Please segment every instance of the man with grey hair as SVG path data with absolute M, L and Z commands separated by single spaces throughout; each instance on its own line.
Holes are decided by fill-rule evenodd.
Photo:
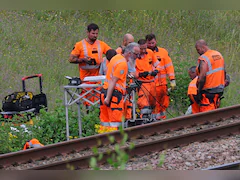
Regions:
M 124 115 L 126 120 L 128 120 L 132 118 L 132 109 L 133 107 L 132 102 L 132 98 L 131 93 L 129 93 L 123 98 L 125 98 L 124 109 Z M 124 35 L 122 45 L 117 48 L 116 50 L 118 54 L 123 54 L 127 45 L 130 43 L 132 43 L 134 41 L 134 37 L 130 34 L 128 33 Z M 128 85 L 129 87 L 133 80 L 132 79 L 132 78 L 137 76 L 136 75 L 135 61 L 128 61 L 128 70 L 127 83 L 127 87 Z
M 123 40 L 122 45 L 117 48 L 116 51 L 119 54 L 124 54 L 125 49 L 127 45 L 134 42 L 134 38 L 132 34 L 127 33 L 126 35 L 125 33 Z M 129 61 L 128 64 L 128 71 L 130 75 L 134 77 L 136 76 L 135 71 L 136 73 L 135 64 L 135 60 L 134 63 L 131 61 Z
M 124 54 L 118 54 L 112 58 L 108 66 L 106 75 L 106 79 L 104 82 L 100 97 L 100 119 L 101 123 L 99 128 L 98 133 L 102 133 L 117 130 L 122 124 L 123 115 L 124 101 L 123 96 L 126 91 L 126 80 L 128 72 L 128 66 L 127 62 L 132 61 L 134 62 L 140 53 L 140 49 L 138 44 L 133 42 L 127 45 L 125 49 Z

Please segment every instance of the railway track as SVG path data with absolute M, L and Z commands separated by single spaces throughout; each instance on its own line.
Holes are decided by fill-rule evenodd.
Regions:
M 174 137 L 164 139 L 156 140 L 136 145 L 133 150 L 128 147 L 121 148 L 121 150 L 125 151 L 130 157 L 132 157 L 136 155 L 143 155 L 147 153 L 164 150 L 165 149 L 170 148 L 181 147 L 197 141 L 206 141 L 211 140 L 225 136 L 232 135 L 236 133 L 240 133 L 240 122 L 236 123 L 232 123 L 231 125 L 226 125 L 218 127 L 200 131 L 194 133 L 190 133 Z M 88 168 L 91 157 L 96 157 L 97 159 L 97 155 L 93 155 L 84 156 L 79 158 L 75 158 L 68 160 L 40 166 L 35 167 L 27 169 L 28 170 L 65 170 L 69 167 L 73 167 L 75 169 L 81 169 Z M 115 150 L 111 150 L 113 151 L 107 151 L 102 153 L 102 158 L 100 162 L 99 160 L 99 164 L 102 164 L 108 161 L 106 160 L 111 157 L 115 152 Z
M 114 136 L 116 142 L 121 141 L 122 137 L 121 133 L 119 131 L 115 131 L 115 132 L 93 136 L 45 146 L 45 147 L 33 149 L 0 155 L 0 161 L 1 169 L 11 165 L 16 165 L 28 162 L 36 161 L 41 159 L 45 159 L 74 152 L 78 152 L 83 150 L 90 149 L 96 146 L 105 146 L 111 144 L 109 140 L 108 136 Z M 238 117 L 240 114 L 240 105 L 219 109 L 212 111 L 198 114 L 175 118 L 168 120 L 139 126 L 126 129 L 125 130 L 130 140 L 133 139 L 142 138 L 145 136 L 154 136 L 154 135 L 168 132 L 181 129 L 188 127 L 192 127 L 197 126 L 201 124 L 205 124 L 219 121 L 223 121 L 225 119 L 233 117 Z M 137 146 L 131 151 L 129 151 L 127 146 L 125 150 L 132 156 L 137 153 L 143 153 L 148 150 L 148 151 L 152 151 L 155 149 L 149 149 L 149 147 L 155 147 L 158 151 L 160 147 L 161 148 L 181 146 L 185 144 L 197 141 L 207 140 L 213 137 L 219 137 L 222 135 L 229 135 L 229 131 L 233 134 L 238 134 L 240 130 L 240 123 L 236 123 L 225 127 L 218 127 L 207 132 L 204 131 L 193 134 L 184 135 L 154 142 L 152 142 L 148 145 L 141 145 Z M 79 158 L 70 161 L 70 160 L 64 162 L 54 163 L 51 165 L 42 166 L 31 168 L 34 169 L 66 169 L 66 164 L 72 165 L 78 169 L 85 167 L 89 164 L 89 159 L 93 156 L 91 155 Z M 100 163 L 104 163 L 109 154 L 103 153 L 104 157 Z

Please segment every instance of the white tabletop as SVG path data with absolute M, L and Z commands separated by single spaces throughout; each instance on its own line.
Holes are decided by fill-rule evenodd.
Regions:
M 101 81 L 106 79 L 106 76 L 105 75 L 101 75 L 99 76 L 88 76 L 83 79 L 83 81 L 96 82 Z
M 89 88 L 100 87 L 103 85 L 101 84 L 91 84 L 83 83 L 77 86 L 71 85 L 64 86 L 64 88 Z

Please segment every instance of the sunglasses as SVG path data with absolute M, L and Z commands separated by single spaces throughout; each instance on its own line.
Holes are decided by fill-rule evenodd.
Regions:
M 136 55 L 137 58 L 140 57 L 140 54 L 138 53 L 131 52 L 135 55 Z

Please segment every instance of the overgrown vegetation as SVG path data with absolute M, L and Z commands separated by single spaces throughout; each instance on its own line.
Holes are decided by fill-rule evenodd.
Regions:
M 0 141 L 1 145 L 0 150 L 0 154 L 5 153 L 22 150 L 24 145 L 27 140 L 31 140 L 33 138 L 37 138 L 41 143 L 45 145 L 59 142 L 66 141 L 66 122 L 65 109 L 60 100 L 57 100 L 55 109 L 51 111 L 47 112 L 42 109 L 39 115 L 32 118 L 33 122 L 33 125 L 26 123 L 24 127 L 20 126 L 25 122 L 29 122 L 26 115 L 20 116 L 15 116 L 11 119 L 7 119 L 8 122 L 3 123 L 0 127 Z M 84 137 L 96 134 L 94 127 L 95 125 L 100 123 L 98 115 L 99 113 L 99 109 L 95 107 L 91 112 L 92 113 L 87 114 L 83 112 L 82 117 L 82 136 Z M 76 111 L 69 111 L 69 123 L 70 139 L 79 138 L 78 120 Z
M 231 84 L 227 89 L 221 104 L 222 107 L 238 104 L 240 100 L 239 79 L 239 65 L 238 60 L 240 49 L 240 11 L 194 11 L 184 10 L 178 11 L 174 10 L 156 11 L 143 10 L 139 11 L 133 10 L 129 11 L 121 10 L 87 11 L 70 11 L 66 10 L 58 11 L 47 11 L 43 10 L 31 11 L 14 11 L 0 10 L 0 59 L 1 63 L 0 70 L 0 83 L 0 101 L 9 93 L 21 90 L 21 77 L 39 73 L 43 73 L 43 90 L 47 95 L 49 108 L 49 112 L 41 114 L 39 121 L 35 120 L 36 126 L 28 127 L 33 129 L 35 134 L 27 135 L 20 131 L 17 135 L 19 138 L 8 141 L 10 124 L 0 127 L 1 133 L 1 141 L 8 143 L 1 152 L 7 152 L 21 149 L 25 141 L 32 137 L 38 138 L 44 144 L 48 144 L 65 140 L 65 113 L 62 101 L 56 103 L 56 99 L 61 99 L 63 96 L 63 88 L 61 88 L 69 82 L 64 78 L 65 75 L 74 76 L 78 76 L 79 74 L 77 65 L 69 64 L 68 59 L 69 55 L 75 43 L 80 40 L 86 37 L 86 27 L 89 23 L 94 22 L 100 26 L 99 39 L 104 41 L 109 44 L 112 48 L 116 48 L 121 44 L 124 33 L 130 33 L 134 35 L 136 41 L 149 33 L 155 33 L 158 41 L 158 45 L 167 48 L 174 64 L 176 76 L 177 89 L 170 94 L 171 100 L 171 105 L 168 110 L 173 116 L 183 115 L 188 105 L 188 99 L 186 95 L 188 83 L 191 81 L 186 72 L 190 66 L 196 65 L 198 55 L 194 47 L 195 41 L 201 38 L 205 39 L 211 48 L 220 51 L 223 55 L 225 59 L 227 72 L 231 75 Z M 99 110 L 95 107 L 95 111 L 83 117 L 83 136 L 94 134 L 94 125 L 97 120 Z M 77 116 L 77 111 L 72 111 L 70 115 L 71 127 L 71 135 L 73 138 L 78 136 Z M 28 91 L 38 94 L 39 91 L 36 80 L 28 80 L 26 83 Z M 167 115 L 169 119 L 172 116 Z M 35 128 L 39 126 L 42 128 Z

